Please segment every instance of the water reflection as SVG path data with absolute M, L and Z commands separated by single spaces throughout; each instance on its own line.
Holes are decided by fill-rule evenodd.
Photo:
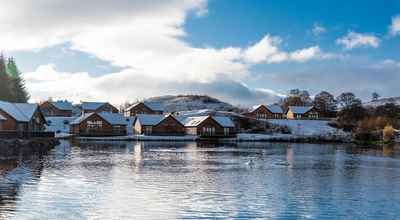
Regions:
M 400 189 L 392 185 L 400 181 L 400 149 L 396 146 L 386 146 L 382 148 L 370 149 L 353 146 L 274 143 L 241 143 L 237 144 L 145 142 L 113 142 L 107 143 L 63 142 L 47 155 L 23 155 L 0 162 L 0 218 L 16 219 L 129 219 L 238 218 L 274 218 L 279 219 L 318 218 L 396 218 L 400 213 Z

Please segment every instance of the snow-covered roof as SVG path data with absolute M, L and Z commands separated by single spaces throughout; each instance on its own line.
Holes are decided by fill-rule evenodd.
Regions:
M 105 112 L 102 112 L 97 114 L 105 120 L 112 125 L 124 125 L 128 124 L 128 122 L 126 118 L 121 114 Z
M 152 126 L 156 125 L 162 121 L 165 117 L 164 115 L 158 115 L 142 114 L 138 114 L 135 119 L 139 121 L 141 125 L 145 125 Z
M 105 102 L 82 102 L 81 107 L 84 110 L 95 110 L 104 105 L 105 104 L 107 103 Z
M 92 115 L 96 113 L 85 113 L 87 114 L 83 114 L 75 119 L 75 120 L 70 123 L 71 124 L 79 124 L 83 121 L 85 120 Z
M 201 123 L 210 116 L 194 116 L 196 117 L 191 117 L 181 118 L 180 120 L 185 127 L 195 127 L 199 125 Z
M 186 127 L 195 127 L 202 123 L 205 120 L 210 117 L 211 117 L 219 124 L 223 127 L 235 127 L 234 123 L 232 121 L 229 117 L 221 116 L 198 116 L 194 117 L 190 117 L 182 118 L 180 120 L 185 126 Z
M 298 114 L 303 114 L 309 111 L 314 107 L 312 106 L 289 106 L 289 111 L 290 109 L 293 113 Z
M 72 110 L 73 108 L 73 106 L 71 102 L 65 101 L 57 101 L 55 102 L 51 102 L 51 104 L 55 106 L 57 108 L 61 110 Z
M 282 114 L 283 112 L 283 110 L 281 106 L 277 105 L 270 105 L 266 106 L 268 110 L 272 113 L 278 114 Z
M 261 107 L 261 106 L 265 106 L 271 113 L 282 114 L 283 112 L 283 108 L 282 110 L 281 106 L 277 105 L 256 105 L 254 106 L 249 110 L 253 111 Z
M 229 117 L 217 116 L 213 116 L 212 118 L 216 121 L 223 127 L 235 127 L 234 123 L 233 122 Z
M 128 111 L 140 104 L 142 104 L 142 103 L 154 111 L 164 111 L 164 109 L 162 105 L 160 104 L 162 103 L 156 102 L 149 102 L 146 101 L 142 102 L 138 102 L 132 105 L 126 109 Z
M 23 103 L 11 103 L 3 101 L 0 101 L 0 108 L 12 117 L 17 121 L 22 122 L 29 122 L 39 105 L 35 104 Z
M 71 124 L 80 124 L 80 123 L 88 118 L 93 115 L 96 114 L 112 125 L 124 125 L 128 124 L 128 122 L 126 118 L 121 114 L 112 113 L 106 112 L 97 113 L 91 112 L 93 113 L 87 113 L 82 115 L 74 120 Z

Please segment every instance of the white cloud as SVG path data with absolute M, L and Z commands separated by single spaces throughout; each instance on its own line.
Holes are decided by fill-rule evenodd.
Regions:
M 364 34 L 353 32 L 349 32 L 347 35 L 340 38 L 336 40 L 336 44 L 341 45 L 346 49 L 351 49 L 359 47 L 371 47 L 375 48 L 379 47 L 380 43 L 380 39 L 375 36 L 371 34 Z
M 390 34 L 394 36 L 400 34 L 400 15 L 399 15 L 392 17 L 392 22 L 390 26 L 389 25 L 389 30 Z
M 315 36 L 317 36 L 325 32 L 326 32 L 326 28 L 323 26 L 316 23 L 313 25 L 312 32 Z
M 220 48 L 194 47 L 185 41 L 184 23 L 189 15 L 204 16 L 207 12 L 207 0 L 123 0 L 107 1 L 89 0 L 81 1 L 75 0 L 63 1 L 47 0 L 35 1 L 16 0 L 2 3 L 0 10 L 0 47 L 6 51 L 25 50 L 38 50 L 60 44 L 72 45 L 70 49 L 84 52 L 126 69 L 118 73 L 110 73 L 100 77 L 94 77 L 87 73 L 58 73 L 52 65 L 41 66 L 35 73 L 25 74 L 28 87 L 35 97 L 55 96 L 73 99 L 108 99 L 118 102 L 122 99 L 132 99 L 139 94 L 143 97 L 182 91 L 171 85 L 183 87 L 181 83 L 208 83 L 228 79 L 238 82 L 248 77 L 250 67 L 259 63 L 302 62 L 330 57 L 317 46 L 292 51 L 282 51 L 279 47 L 282 41 L 280 37 L 267 35 L 258 42 L 247 48 L 230 47 Z
M 246 49 L 243 53 L 244 60 L 249 63 L 279 63 L 284 61 L 305 62 L 314 59 L 326 59 L 335 57 L 331 54 L 324 53 L 319 47 L 320 46 L 315 46 L 307 48 L 300 49 L 292 52 L 286 52 L 279 49 L 279 46 L 282 41 L 279 37 L 273 37 L 266 35 L 261 41 L 253 45 Z
M 36 71 L 22 74 L 26 81 L 27 88 L 31 91 L 32 99 L 37 101 L 47 99 L 49 93 L 55 99 L 67 99 L 75 102 L 79 102 L 83 100 L 109 101 L 117 105 L 127 101 L 131 101 L 148 97 L 164 95 L 168 94 L 172 95 L 183 94 L 206 94 L 237 104 L 251 105 L 262 102 L 266 103 L 271 102 L 276 102 L 281 95 L 271 90 L 261 89 L 252 89 L 242 83 L 222 77 L 208 82 L 180 82 L 173 79 L 159 80 L 150 75 L 145 75 L 133 69 L 128 69 L 115 73 L 111 73 L 101 76 L 91 76 L 87 73 L 72 73 L 58 72 L 54 64 L 49 64 L 38 67 Z

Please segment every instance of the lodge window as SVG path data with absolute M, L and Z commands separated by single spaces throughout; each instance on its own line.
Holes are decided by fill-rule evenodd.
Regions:
M 227 136 L 229 135 L 229 128 L 224 128 L 224 135 Z
M 214 135 L 215 133 L 215 128 L 213 127 L 203 127 L 203 134 L 210 135 Z
M 98 129 L 102 128 L 102 121 L 88 121 L 87 124 L 87 128 L 90 129 Z
M 145 128 L 145 132 L 144 130 L 145 134 L 151 134 L 152 132 L 152 127 L 148 126 L 146 126 Z

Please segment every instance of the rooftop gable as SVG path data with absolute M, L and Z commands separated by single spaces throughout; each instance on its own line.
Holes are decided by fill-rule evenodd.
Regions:
M 289 110 L 295 114 L 304 114 L 313 109 L 315 107 L 311 106 L 289 106 L 288 110 Z
M 96 110 L 102 106 L 108 103 L 106 102 L 82 102 L 81 104 L 81 108 L 84 110 Z
M 69 110 L 67 111 L 71 110 L 71 111 L 73 110 L 73 106 L 71 102 L 65 101 L 58 101 L 54 102 L 49 102 L 58 109 L 63 110 Z
M 38 107 L 38 105 L 36 104 L 22 103 L 9 103 L 11 102 L 0 101 L 0 108 L 12 117 L 17 121 L 22 122 L 29 122 L 32 118 L 34 114 Z

